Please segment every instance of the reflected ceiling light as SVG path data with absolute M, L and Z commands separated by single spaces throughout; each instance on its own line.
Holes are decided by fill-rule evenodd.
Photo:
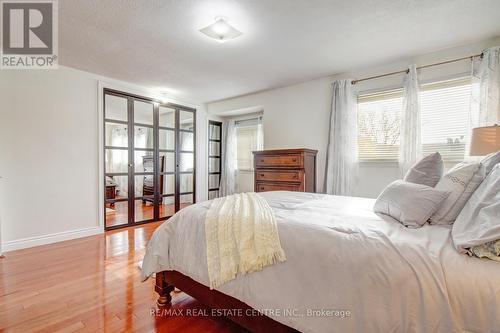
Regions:
M 208 26 L 199 30 L 201 32 L 211 38 L 215 39 L 221 43 L 238 37 L 243 34 L 228 23 L 228 20 L 224 17 L 215 17 L 215 22 Z

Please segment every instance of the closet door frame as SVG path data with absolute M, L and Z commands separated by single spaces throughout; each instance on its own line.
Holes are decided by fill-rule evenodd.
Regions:
M 106 108 L 105 104 L 106 96 L 110 95 L 127 99 L 127 109 L 128 145 L 127 149 L 128 153 L 128 170 L 127 174 L 128 184 L 128 199 L 118 200 L 115 202 L 124 201 L 128 201 L 128 216 L 127 223 L 106 227 L 106 198 L 104 194 L 103 212 L 104 220 L 104 230 L 110 230 L 117 229 L 159 221 L 166 220 L 173 215 L 160 217 L 160 204 L 163 200 L 162 192 L 159 185 L 159 181 L 161 174 L 160 165 L 159 130 L 159 108 L 164 107 L 175 110 L 175 131 L 174 135 L 175 139 L 175 170 L 174 175 L 175 179 L 174 208 L 174 213 L 180 210 L 180 165 L 179 159 L 181 151 L 180 146 L 180 111 L 193 112 L 193 175 L 192 204 L 196 203 L 196 109 L 173 103 L 166 103 L 156 99 L 146 97 L 128 93 L 113 89 L 107 88 L 103 88 L 102 106 L 103 110 L 102 114 L 103 130 L 102 137 L 106 138 L 105 128 L 106 120 Z M 154 217 L 151 219 L 135 222 L 135 178 L 136 174 L 135 169 L 135 155 L 134 138 L 135 132 L 133 100 L 141 101 L 153 104 L 153 158 L 155 167 L 153 172 L 154 184 Z M 104 174 L 103 181 L 105 190 L 106 176 L 106 159 L 104 154 L 103 159 L 103 166 Z M 103 152 L 106 153 L 107 146 L 103 140 Z

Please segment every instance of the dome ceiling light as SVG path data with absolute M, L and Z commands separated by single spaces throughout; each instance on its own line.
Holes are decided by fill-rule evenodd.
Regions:
M 201 32 L 207 36 L 212 38 L 216 40 L 221 43 L 234 39 L 243 34 L 241 32 L 229 24 L 227 18 L 219 16 L 215 18 L 215 22 L 208 26 L 199 30 Z

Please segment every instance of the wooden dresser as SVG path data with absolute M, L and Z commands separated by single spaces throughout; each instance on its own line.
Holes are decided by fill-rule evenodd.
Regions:
M 266 150 L 253 152 L 254 156 L 254 188 L 255 192 L 273 191 L 280 190 L 307 192 L 316 192 L 316 160 L 317 150 L 303 149 L 281 149 L 279 150 Z

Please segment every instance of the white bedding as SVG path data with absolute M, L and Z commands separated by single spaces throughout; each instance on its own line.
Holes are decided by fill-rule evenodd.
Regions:
M 281 243 L 288 261 L 267 267 L 261 271 L 241 276 L 216 289 L 238 299 L 257 309 L 263 309 L 264 313 L 278 321 L 304 332 L 500 332 L 500 263 L 485 259 L 480 259 L 459 254 L 453 246 L 450 235 L 451 226 L 427 226 L 417 229 L 408 229 L 396 221 L 379 217 L 371 211 L 375 200 L 369 199 L 291 192 L 266 192 L 261 194 L 275 211 Z M 143 278 L 162 270 L 176 270 L 208 286 L 204 221 L 210 202 L 203 202 L 184 209 L 158 228 L 149 242 L 143 264 Z M 334 310 L 327 314 L 316 312 L 312 316 L 310 310 Z M 343 318 L 335 310 L 349 311 L 350 315 Z

